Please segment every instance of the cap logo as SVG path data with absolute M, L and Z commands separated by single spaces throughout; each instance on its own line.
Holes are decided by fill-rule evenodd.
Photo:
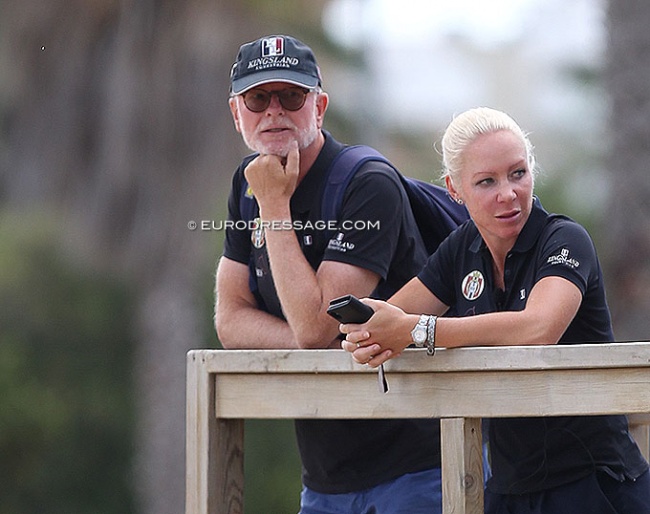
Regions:
M 284 55 L 285 43 L 284 38 L 280 37 L 270 37 L 261 40 L 261 57 L 253 59 L 248 62 L 248 70 L 260 71 L 271 68 L 291 68 L 299 65 L 300 61 L 298 58 Z
M 262 52 L 262 57 L 280 56 L 284 54 L 284 38 L 280 37 L 274 37 L 268 38 L 262 40 L 261 44 Z

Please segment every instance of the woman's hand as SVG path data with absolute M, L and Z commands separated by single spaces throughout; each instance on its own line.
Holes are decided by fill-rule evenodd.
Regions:
M 373 367 L 377 367 L 391 358 L 399 356 L 402 352 L 411 342 L 410 332 L 417 322 L 419 316 L 407 314 L 399 308 L 383 301 L 368 299 L 362 299 L 363 302 L 372 307 L 375 313 L 365 324 L 341 324 L 339 330 L 346 335 L 346 339 L 341 343 L 341 347 L 352 354 L 352 359 L 361 364 L 367 364 Z

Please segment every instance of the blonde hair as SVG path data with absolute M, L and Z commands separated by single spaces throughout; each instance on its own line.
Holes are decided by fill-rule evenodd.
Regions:
M 533 146 L 527 135 L 511 117 L 503 112 L 488 107 L 481 107 L 468 110 L 455 117 L 448 126 L 442 138 L 442 148 L 443 178 L 449 176 L 456 184 L 462 164 L 462 158 L 465 150 L 479 135 L 492 133 L 503 130 L 507 130 L 520 137 L 525 146 L 528 168 L 533 177 L 536 175 L 536 165 Z

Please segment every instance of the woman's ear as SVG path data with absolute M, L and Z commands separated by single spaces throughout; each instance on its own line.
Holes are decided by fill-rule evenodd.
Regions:
M 452 198 L 457 202 L 461 204 L 463 203 L 463 201 L 459 194 L 458 190 L 456 188 L 453 183 L 453 181 L 450 175 L 446 175 L 445 180 L 446 186 Z

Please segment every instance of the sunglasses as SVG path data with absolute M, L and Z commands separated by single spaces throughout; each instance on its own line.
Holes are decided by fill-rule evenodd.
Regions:
M 250 111 L 258 113 L 265 111 L 269 107 L 273 95 L 277 96 L 280 103 L 283 108 L 289 111 L 298 111 L 305 105 L 306 97 L 313 90 L 297 87 L 291 87 L 275 91 L 268 91 L 261 89 L 252 89 L 242 94 L 244 103 Z

